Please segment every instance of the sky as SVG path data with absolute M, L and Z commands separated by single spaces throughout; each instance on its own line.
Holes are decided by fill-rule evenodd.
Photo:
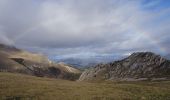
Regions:
M 24 49 L 35 52 L 40 52 L 47 55 L 52 56 L 50 55 L 61 57 L 84 57 L 100 55 L 128 55 L 133 52 L 144 51 L 149 51 L 161 54 L 169 54 L 170 52 L 170 0 L 0 0 L 0 43 L 11 45 Z

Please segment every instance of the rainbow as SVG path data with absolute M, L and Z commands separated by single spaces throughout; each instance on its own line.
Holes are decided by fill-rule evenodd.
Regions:
M 133 31 L 134 33 L 138 33 L 142 35 L 143 37 L 149 41 L 150 41 L 151 44 L 155 47 L 157 47 L 155 48 L 160 51 L 158 52 L 162 54 L 167 54 L 168 53 L 167 49 L 159 44 L 158 41 L 147 32 L 139 30 L 140 29 L 134 29 Z M 34 31 L 42 27 L 50 25 L 56 22 L 58 20 L 52 19 L 54 20 L 50 20 L 44 23 L 41 23 L 37 25 L 34 26 L 36 27 L 33 27 L 27 30 L 23 33 L 19 35 L 14 38 L 14 44 L 15 42 L 16 41 L 21 38 L 33 31 Z

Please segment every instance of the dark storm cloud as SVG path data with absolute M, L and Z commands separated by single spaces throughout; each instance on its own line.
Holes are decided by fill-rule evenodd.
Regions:
M 0 0 L 0 42 L 8 44 L 12 44 L 20 47 L 45 52 L 43 53 L 59 54 L 63 54 L 78 53 L 83 54 L 83 52 L 88 52 L 88 54 L 97 53 L 105 54 L 106 53 L 125 53 L 136 51 L 151 51 L 166 52 L 161 50 L 161 48 L 169 46 L 170 40 L 165 37 L 170 37 L 169 18 L 170 9 L 169 7 L 154 10 L 154 6 L 163 6 L 159 5 L 160 1 L 154 1 L 143 3 L 143 0 L 139 1 L 119 0 L 106 0 L 108 1 L 100 0 L 35 0 Z

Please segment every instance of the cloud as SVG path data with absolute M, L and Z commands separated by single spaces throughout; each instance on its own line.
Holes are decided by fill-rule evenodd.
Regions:
M 88 54 L 99 53 L 97 54 L 126 53 L 136 51 L 154 51 L 164 53 L 164 51 L 159 48 L 166 48 L 166 53 L 167 51 L 168 43 L 170 43 L 169 39 L 166 38 L 170 37 L 168 32 L 170 31 L 169 24 L 169 16 L 170 8 L 154 10 L 154 12 L 152 12 L 155 6 L 159 6 L 160 1 L 154 1 L 143 3 L 142 1 L 106 0 L 108 1 L 98 0 L 88 0 L 84 1 L 76 0 L 31 0 L 27 1 L 19 0 L 0 0 L 0 42 L 9 44 L 13 44 L 22 48 L 30 49 L 43 52 L 49 54 L 57 54 L 55 55 L 76 53 L 89 52 Z M 160 12 L 155 13 L 157 10 Z M 152 10 L 148 9 L 152 7 Z

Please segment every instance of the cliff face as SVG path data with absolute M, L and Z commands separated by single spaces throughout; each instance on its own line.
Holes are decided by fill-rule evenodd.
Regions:
M 169 79 L 170 77 L 170 61 L 160 56 L 150 52 L 141 52 L 137 53 L 134 53 L 128 57 L 122 60 L 106 64 L 100 64 L 89 69 L 83 72 L 79 79 L 81 81 L 86 80 L 123 80 L 127 81 L 144 80 L 154 80 Z

